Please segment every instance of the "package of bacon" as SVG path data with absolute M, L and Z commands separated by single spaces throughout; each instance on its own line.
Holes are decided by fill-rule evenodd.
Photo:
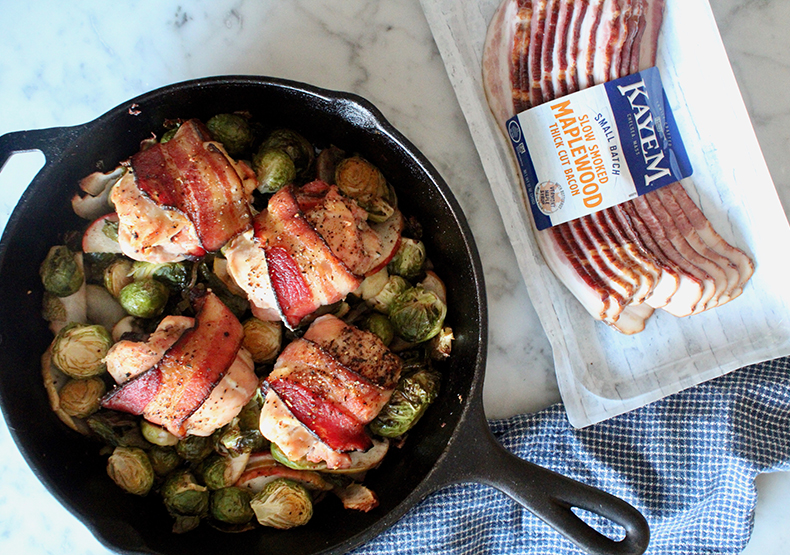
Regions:
M 780 282 L 785 263 L 771 253 L 778 237 L 790 238 L 790 229 L 758 145 L 707 0 L 477 0 L 475 10 L 462 0 L 423 1 L 423 7 L 483 164 L 536 312 L 551 344 L 560 390 L 572 423 L 581 428 L 748 364 L 790 353 L 790 333 L 776 331 L 790 315 L 790 299 Z M 661 143 L 681 142 L 673 174 L 621 199 L 602 205 L 605 189 L 621 175 L 619 154 L 627 155 L 633 146 L 649 171 L 659 171 L 658 156 L 647 150 Z M 623 138 L 614 160 L 598 153 L 609 149 L 614 122 L 589 99 L 616 96 L 618 88 L 631 113 L 627 118 L 634 136 Z M 662 82 L 660 112 L 648 114 L 646 84 L 653 78 Z M 566 210 L 577 194 L 591 209 L 570 219 L 553 221 L 556 210 Z M 540 174 L 554 156 L 559 169 L 565 162 L 569 177 Z M 545 138 L 530 132 L 544 122 Z M 628 122 L 619 132 L 628 135 Z

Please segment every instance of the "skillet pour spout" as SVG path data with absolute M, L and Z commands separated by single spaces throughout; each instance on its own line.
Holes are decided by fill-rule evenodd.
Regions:
M 15 151 L 40 150 L 47 161 L 25 192 L 7 223 L 0 245 L 0 405 L 14 440 L 31 468 L 48 490 L 108 547 L 119 552 L 176 555 L 238 553 L 276 555 L 343 554 L 389 528 L 425 496 L 448 484 L 475 480 L 499 488 L 590 553 L 640 555 L 647 547 L 650 532 L 641 514 L 619 499 L 519 459 L 500 446 L 489 430 L 481 403 L 487 343 L 487 314 L 482 264 L 469 226 L 452 192 L 430 162 L 364 98 L 291 81 L 257 76 L 219 76 L 173 84 L 129 100 L 91 122 L 79 126 L 15 132 L 0 136 L 0 168 Z M 315 144 L 332 145 L 361 154 L 381 170 L 396 189 L 400 208 L 422 224 L 424 241 L 437 273 L 445 278 L 449 299 L 447 321 L 451 322 L 456 339 L 451 357 L 443 364 L 441 393 L 401 447 L 388 455 L 379 468 L 368 473 L 365 484 L 379 494 L 380 506 L 367 513 L 350 512 L 328 501 L 322 503 L 307 526 L 285 531 L 263 528 L 240 534 L 225 534 L 205 525 L 187 534 L 172 534 L 172 521 L 156 495 L 139 498 L 125 494 L 108 477 L 97 443 L 66 428 L 50 409 L 41 376 L 40 358 L 53 338 L 40 314 L 43 293 L 37 269 L 51 246 L 61 241 L 64 233 L 86 224 L 74 216 L 70 200 L 80 179 L 96 171 L 108 171 L 139 150 L 140 143 L 167 120 L 194 118 L 206 120 L 217 113 L 249 111 L 270 126 L 295 129 Z M 586 509 L 610 519 L 624 527 L 626 538 L 618 543 L 598 533 L 573 514 L 571 507 Z

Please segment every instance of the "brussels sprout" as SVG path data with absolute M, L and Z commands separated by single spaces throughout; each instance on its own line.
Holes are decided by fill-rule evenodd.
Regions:
M 208 513 L 210 495 L 208 489 L 198 483 L 193 474 L 187 468 L 174 471 L 168 475 L 160 490 L 166 507 L 172 514 L 179 515 L 204 516 Z
M 416 278 L 422 271 L 427 255 L 424 244 L 420 241 L 403 237 L 397 252 L 387 266 L 389 273 L 401 276 L 408 280 Z
M 375 273 L 365 277 L 360 285 L 353 293 L 364 300 L 369 300 L 376 296 L 384 287 L 387 283 L 390 275 L 385 267 Z
M 202 460 L 198 467 L 199 474 L 204 484 L 211 490 L 216 490 L 230 486 L 236 483 L 244 470 L 251 453 L 247 452 L 236 456 L 213 454 Z
M 140 422 L 142 436 L 149 442 L 158 446 L 174 446 L 180 441 L 177 437 L 162 427 L 154 424 L 144 419 L 143 418 Z
M 107 267 L 119 258 L 118 253 L 98 252 L 82 252 L 85 277 L 87 283 L 104 284 L 104 273 Z
M 452 342 L 455 340 L 452 328 L 448 327 L 443 327 L 441 331 L 428 342 L 428 352 L 430 357 L 435 360 L 443 360 L 450 356 L 452 346 Z
M 243 345 L 251 354 L 254 362 L 258 364 L 271 362 L 276 359 L 281 349 L 282 343 L 282 325 L 280 321 L 263 321 L 252 317 L 243 322 L 243 328 L 244 334 L 243 341 Z
M 116 447 L 108 460 L 107 467 L 107 472 L 109 476 L 116 484 L 129 493 L 142 496 L 146 495 L 152 487 L 154 482 L 154 472 L 149 459 L 145 451 L 139 448 L 131 447 Z
M 419 419 L 438 395 L 441 377 L 439 373 L 429 368 L 425 368 L 401 378 L 390 400 L 378 415 L 369 425 L 371 431 L 380 436 L 392 438 L 401 436 L 414 426 Z
M 312 516 L 313 510 L 312 498 L 305 487 L 290 479 L 278 478 L 268 483 L 262 490 L 253 496 L 250 504 L 258 521 L 262 525 L 282 529 L 287 529 L 306 524 Z
M 416 343 L 426 341 L 440 332 L 442 328 L 447 309 L 446 305 L 438 297 L 435 293 L 425 290 L 420 284 L 397 296 L 390 306 L 389 317 L 394 327 L 396 334 L 407 341 Z
M 212 517 L 222 522 L 233 524 L 243 524 L 249 522 L 256 515 L 251 507 L 252 493 L 246 489 L 232 486 L 216 490 L 211 494 L 210 503 L 210 513 Z
M 411 288 L 410 283 L 400 276 L 392 275 L 388 277 L 387 282 L 384 286 L 378 293 L 367 300 L 367 304 L 383 314 L 388 314 L 392 303 L 399 296 L 406 291 Z
M 101 398 L 106 391 L 106 387 L 105 382 L 100 378 L 95 376 L 84 379 L 72 379 L 67 382 L 59 392 L 61 409 L 70 416 L 80 418 L 85 418 L 98 411 L 100 407 Z
M 259 154 L 255 160 L 254 168 L 257 178 L 257 189 L 262 193 L 274 193 L 295 180 L 296 176 L 296 169 L 293 161 L 289 155 L 282 149 L 271 149 Z
M 183 460 L 172 447 L 166 447 L 154 446 L 148 450 L 148 455 L 153 469 L 156 475 L 162 477 L 166 476 L 176 469 L 183 461 Z
M 142 436 L 138 422 L 139 418 L 135 416 L 128 414 L 110 410 L 102 410 L 88 417 L 87 422 L 91 430 L 97 435 L 107 444 L 112 446 L 131 447 L 149 448 L 150 444 Z
M 43 293 L 42 306 L 42 315 L 44 319 L 50 322 L 66 322 L 67 318 L 67 309 L 61 298 L 46 291 Z
M 379 337 L 385 345 L 389 345 L 392 341 L 394 336 L 394 327 L 388 318 L 383 314 L 376 312 L 371 312 L 362 322 L 361 327 L 366 330 L 371 331 Z
M 166 284 L 172 291 L 181 291 L 189 284 L 191 273 L 185 262 L 153 263 L 140 261 L 136 261 L 132 264 L 130 275 L 134 281 L 150 278 Z
M 86 325 L 73 323 L 62 328 L 53 341 L 52 356 L 52 361 L 55 366 L 70 377 L 79 379 L 95 376 L 105 372 L 107 366 L 102 362 L 112 344 L 112 339 L 109 332 L 101 325 Z
M 187 435 L 186 437 L 178 441 L 175 447 L 178 454 L 187 461 L 194 462 L 199 462 L 213 452 L 213 442 L 211 436 L 201 436 Z
M 81 265 L 72 251 L 65 244 L 51 247 L 39 270 L 41 280 L 46 291 L 59 297 L 67 297 L 77 292 L 84 282 L 84 273 Z
M 163 133 L 160 139 L 160 143 L 164 144 L 168 142 L 173 139 L 177 132 L 178 131 L 178 127 L 174 127 L 174 128 L 169 129 Z
M 200 276 L 205 282 L 207 287 L 210 288 L 231 311 L 237 318 L 241 319 L 249 308 L 249 303 L 247 299 L 241 296 L 234 294 L 222 280 L 220 277 L 211 270 L 209 265 L 204 261 L 198 265 L 198 271 Z
M 254 138 L 254 134 L 248 119 L 238 114 L 223 113 L 213 116 L 206 122 L 206 126 L 214 139 L 222 144 L 227 152 L 234 157 L 238 157 L 244 153 L 250 146 Z
M 349 197 L 355 199 L 359 205 L 367 211 L 369 219 L 375 222 L 382 222 L 386 220 L 395 212 L 395 199 L 394 192 L 388 185 L 383 175 L 373 164 L 358 156 L 343 159 L 337 166 L 335 173 L 335 182 L 340 190 Z
M 133 264 L 131 260 L 124 258 L 118 258 L 105 268 L 103 275 L 103 283 L 108 292 L 115 298 L 119 298 L 121 290 L 135 280 L 131 275 Z
M 305 176 L 312 167 L 315 156 L 315 151 L 311 143 L 298 133 L 289 129 L 279 129 L 272 132 L 259 148 L 257 153 L 253 158 L 253 168 L 259 167 L 259 158 L 267 152 L 271 150 L 278 149 L 285 151 L 292 160 L 294 164 L 297 176 Z
M 167 286 L 160 282 L 149 278 L 130 283 L 121 289 L 118 299 L 124 309 L 130 315 L 142 318 L 151 318 L 161 314 L 168 300 L 170 292 Z

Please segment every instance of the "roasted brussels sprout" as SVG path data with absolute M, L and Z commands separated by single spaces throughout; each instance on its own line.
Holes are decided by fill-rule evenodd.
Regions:
M 62 328 L 55 338 L 52 345 L 52 361 L 55 366 L 67 375 L 73 378 L 87 378 L 98 375 L 106 371 L 106 366 L 103 361 L 112 343 L 111 334 L 101 325 L 86 325 L 73 323 Z
M 250 146 L 254 139 L 254 134 L 248 119 L 240 114 L 222 113 L 212 117 L 205 123 L 208 129 L 214 139 L 222 144 L 227 152 L 234 157 L 238 157 L 244 153 Z
M 104 273 L 107 267 L 114 262 L 121 256 L 116 253 L 100 252 L 82 252 L 83 262 L 83 269 L 85 276 L 86 283 L 104 284 Z
M 210 493 L 207 488 L 199 484 L 193 474 L 188 469 L 178 469 L 168 475 L 159 492 L 163 498 L 165 505 L 171 513 L 177 515 L 204 516 L 208 514 Z
M 103 275 L 103 285 L 111 295 L 117 299 L 120 295 L 122 289 L 134 281 L 134 279 L 131 275 L 133 264 L 131 260 L 124 258 L 117 258 L 105 268 Z
M 205 260 L 198 265 L 198 272 L 202 280 L 204 280 L 207 287 L 211 289 L 220 299 L 233 313 L 240 320 L 249 308 L 249 303 L 247 299 L 234 293 L 211 268 Z
M 366 300 L 367 304 L 383 314 L 388 314 L 393 301 L 403 293 L 412 287 L 410 283 L 401 276 L 393 275 L 388 277 L 387 282 L 377 294 Z
M 173 291 L 181 291 L 189 284 L 191 273 L 185 262 L 155 263 L 136 261 L 132 264 L 130 275 L 134 281 L 150 278 L 165 284 Z
M 168 287 L 162 283 L 150 278 L 134 281 L 121 289 L 118 299 L 121 305 L 128 314 L 142 318 L 151 318 L 157 316 L 162 313 L 167 302 L 170 294 Z
M 282 325 L 280 321 L 263 321 L 252 317 L 243 322 L 243 329 L 244 333 L 243 342 L 243 346 L 251 353 L 254 363 L 259 364 L 266 363 L 274 361 L 280 352 L 282 345 Z
M 87 423 L 91 430 L 107 444 L 112 446 L 150 448 L 150 443 L 146 441 L 143 437 L 138 423 L 139 417 L 128 414 L 110 410 L 101 410 L 87 418 Z
M 388 318 L 383 314 L 376 312 L 372 312 L 363 319 L 361 327 L 376 334 L 382 341 L 385 345 L 389 345 L 392 341 L 394 337 L 394 327 Z
M 397 335 L 407 341 L 416 343 L 426 341 L 440 332 L 442 328 L 447 309 L 445 303 L 440 300 L 436 294 L 425 289 L 419 284 L 402 293 L 392 301 L 389 311 L 389 318 L 392 323 Z
M 151 443 L 158 446 L 174 446 L 180 441 L 177 437 L 162 427 L 154 424 L 143 418 L 140 422 L 141 432 L 144 438 Z
M 278 148 L 268 150 L 260 154 L 255 160 L 254 169 L 257 179 L 257 189 L 262 193 L 274 193 L 295 180 L 297 174 L 293 159 L 283 150 Z
M 428 342 L 428 352 L 430 357 L 435 360 L 443 360 L 450 356 L 452 347 L 452 342 L 455 340 L 452 328 L 448 327 L 443 327 L 441 331 Z
M 373 164 L 358 156 L 354 156 L 343 160 L 337 165 L 335 173 L 335 182 L 340 190 L 349 197 L 355 199 L 359 205 L 367 211 L 369 220 L 376 222 L 382 222 L 388 219 L 394 212 L 396 203 L 394 193 L 387 183 L 383 175 Z
M 438 395 L 441 377 L 439 373 L 430 368 L 423 368 L 411 374 L 401 378 L 390 400 L 378 415 L 369 425 L 371 431 L 379 436 L 392 438 L 401 436 L 414 426 L 419 419 Z
M 291 479 L 279 478 L 268 483 L 262 490 L 253 496 L 250 504 L 258 521 L 262 525 L 282 529 L 287 529 L 306 524 L 312 516 L 313 508 L 311 495 L 305 487 Z
M 211 436 L 200 436 L 188 435 L 184 438 L 179 440 L 175 447 L 177 452 L 181 457 L 190 462 L 199 462 L 213 452 L 213 442 Z
M 356 296 L 361 298 L 366 301 L 371 299 L 377 295 L 385 286 L 388 282 L 389 274 L 385 267 L 375 273 L 365 277 L 359 287 L 353 292 Z
M 42 306 L 42 315 L 44 319 L 50 322 L 66 322 L 67 316 L 67 309 L 61 298 L 46 291 L 43 293 Z
M 107 472 L 109 476 L 116 484 L 129 493 L 142 496 L 146 495 L 154 485 L 154 472 L 147 454 L 143 449 L 132 447 L 116 447 L 108 460 L 107 467 Z
M 60 406 L 63 411 L 70 416 L 78 418 L 86 418 L 100 409 L 101 398 L 106 391 L 106 387 L 105 382 L 100 378 L 95 376 L 84 379 L 71 379 L 65 384 L 59 392 L 60 402 Z
M 184 460 L 176 453 L 175 448 L 169 447 L 152 446 L 147 452 L 153 469 L 156 475 L 162 477 L 166 476 L 176 469 Z
M 204 484 L 211 490 L 216 490 L 228 487 L 236 483 L 244 470 L 250 454 L 251 453 L 247 452 L 236 456 L 212 454 L 202 460 L 198 467 L 198 472 Z
M 304 176 L 311 170 L 315 156 L 315 151 L 311 143 L 300 134 L 295 131 L 288 129 L 279 129 L 271 132 L 265 141 L 260 146 L 257 153 L 253 158 L 253 164 L 257 174 L 258 159 L 267 152 L 271 150 L 280 149 L 287 153 L 292 160 L 294 164 L 297 176 Z
M 67 297 L 77 292 L 84 282 L 84 273 L 80 262 L 77 257 L 78 255 L 73 252 L 65 245 L 58 245 L 51 248 L 41 266 L 39 271 L 42 283 L 46 291 L 59 297 Z
M 427 256 L 424 244 L 420 241 L 403 237 L 397 252 L 388 264 L 387 268 L 390 274 L 400 275 L 408 280 L 418 277 L 421 273 Z
M 341 149 L 333 145 L 331 145 L 320 152 L 316 160 L 316 170 L 317 178 L 322 181 L 329 184 L 334 184 L 336 167 L 339 162 L 345 158 L 345 152 Z
M 211 492 L 210 503 L 210 513 L 212 517 L 219 521 L 231 524 L 244 524 L 250 521 L 256 515 L 251 507 L 252 492 L 244 488 L 230 486 Z

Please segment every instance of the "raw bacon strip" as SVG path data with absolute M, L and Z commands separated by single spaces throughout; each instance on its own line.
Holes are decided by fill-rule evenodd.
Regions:
M 567 59 L 566 82 L 566 94 L 574 92 L 580 89 L 579 78 L 578 58 L 582 41 L 582 30 L 590 5 L 590 0 L 575 0 L 573 8 L 573 16 L 569 28 L 569 33 L 567 51 L 566 55 Z
M 635 288 L 634 283 L 617 268 L 611 262 L 608 258 L 608 251 L 605 246 L 595 242 L 588 234 L 581 218 L 568 223 L 567 227 L 575 243 L 581 246 L 589 262 L 608 284 L 622 297 L 625 303 L 629 303 L 633 295 Z
M 698 268 L 709 276 L 713 287 L 713 294 L 707 302 L 696 311 L 700 311 L 717 306 L 723 297 L 722 303 L 729 299 L 726 295 L 728 280 L 726 272 L 719 265 L 697 252 L 689 242 L 660 201 L 654 191 L 653 193 L 644 195 L 633 202 L 639 211 L 648 210 L 653 214 L 669 240 L 681 256 L 690 264 Z
M 245 184 L 219 145 L 211 141 L 210 134 L 198 120 L 189 120 L 182 124 L 173 138 L 165 143 L 159 143 L 132 156 L 131 163 L 139 188 L 159 206 L 175 209 L 184 213 L 195 226 L 203 247 L 210 252 L 217 251 L 236 234 L 248 228 L 252 220 Z
M 597 31 L 592 69 L 592 84 L 604 83 L 610 79 L 610 69 L 613 65 L 614 49 L 619 47 L 622 12 L 620 8 L 621 0 L 605 0 L 602 7 L 601 18 Z
M 740 291 L 754 273 L 754 263 L 745 253 L 726 242 L 716 231 L 688 194 L 680 182 L 665 187 L 671 193 L 688 218 L 692 225 L 704 242 L 717 252 L 726 257 L 738 268 L 740 279 L 735 291 Z M 733 298 L 738 295 L 734 293 Z
M 557 40 L 558 24 L 563 0 L 548 0 L 546 7 L 545 26 L 543 34 L 543 40 L 541 60 L 541 95 L 544 101 L 549 101 L 555 97 L 554 76 L 554 68 Z
M 662 25 L 665 0 L 649 0 L 645 2 L 644 13 L 645 18 L 644 23 L 644 35 L 642 38 L 636 67 L 632 59 L 632 73 L 646 69 L 655 66 L 656 62 L 658 47 L 658 40 Z
M 529 53 L 526 59 L 528 62 L 528 76 L 530 95 L 530 102 L 532 106 L 537 106 L 543 102 L 543 94 L 541 85 L 542 81 L 542 73 L 541 66 L 544 43 L 544 37 L 546 32 L 545 25 L 547 14 L 547 5 L 549 0 L 533 0 L 533 7 L 531 29 L 531 36 L 529 46 Z
M 605 0 L 590 0 L 589 5 L 580 29 L 580 45 L 577 56 L 577 64 L 578 90 L 583 90 L 595 84 L 593 71 L 596 58 L 596 51 L 598 47 L 598 29 L 604 15 L 603 10 Z

